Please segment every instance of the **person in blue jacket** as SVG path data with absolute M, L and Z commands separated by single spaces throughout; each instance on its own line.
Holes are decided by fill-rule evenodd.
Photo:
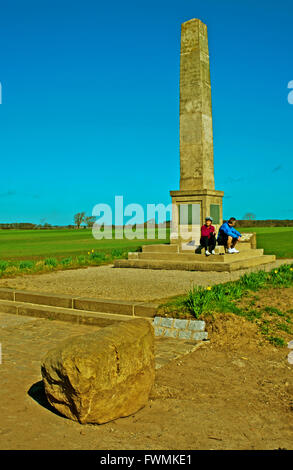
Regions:
M 223 245 L 226 247 L 229 254 L 234 253 L 239 253 L 239 250 L 238 250 L 234 247 L 241 238 L 241 233 L 234 228 L 235 222 L 236 224 L 236 220 L 233 216 L 229 220 L 223 223 L 219 230 L 218 237 L 217 239 L 218 245 Z

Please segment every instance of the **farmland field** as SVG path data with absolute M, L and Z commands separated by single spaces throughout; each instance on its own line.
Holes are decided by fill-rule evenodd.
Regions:
M 94 238 L 90 229 L 66 229 L 62 230 L 0 230 L 0 259 L 7 260 L 42 259 L 46 257 L 53 256 L 59 258 L 84 254 L 93 249 L 102 252 L 106 253 L 116 249 L 134 251 L 144 244 L 163 243 L 169 243 L 169 229 L 167 229 L 166 238 L 159 240 L 147 240 L 143 230 L 141 230 L 139 239 L 114 239 L 116 238 L 97 240 Z M 240 231 L 245 232 L 257 232 L 257 248 L 264 248 L 266 254 L 275 254 L 279 258 L 293 258 L 293 227 L 258 227 L 254 228 L 241 228 Z
M 131 240 L 126 238 L 122 239 L 115 239 L 113 234 L 113 239 L 107 239 L 97 240 L 93 237 L 91 229 L 57 229 L 55 230 L 0 230 L 0 259 L 6 260 L 41 259 L 45 257 L 53 256 L 59 258 L 67 256 L 74 256 L 84 254 L 93 249 L 96 251 L 106 252 L 110 252 L 114 249 L 129 249 L 129 251 L 134 251 L 144 244 L 165 243 L 169 242 L 169 229 L 166 230 L 166 238 L 159 240 L 145 240 L 145 235 L 143 229 L 137 233 L 141 238 Z
M 257 248 L 263 248 L 265 254 L 275 254 L 277 258 L 293 258 L 293 227 L 256 227 L 252 228 L 241 228 L 239 232 L 255 232 L 257 235 Z

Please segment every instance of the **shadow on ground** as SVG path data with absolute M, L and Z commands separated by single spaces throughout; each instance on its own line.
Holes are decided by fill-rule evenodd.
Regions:
M 28 395 L 35 401 L 40 405 L 58 416 L 63 418 L 68 419 L 67 417 L 63 415 L 59 412 L 49 403 L 45 393 L 45 390 L 43 381 L 39 381 L 32 385 L 28 391 Z

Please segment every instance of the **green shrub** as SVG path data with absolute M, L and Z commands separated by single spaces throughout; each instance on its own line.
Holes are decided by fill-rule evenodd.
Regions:
M 19 264 L 19 269 L 33 269 L 35 267 L 35 263 L 33 261 L 25 260 L 26 261 L 21 261 Z
M 184 302 L 187 307 L 194 315 L 198 319 L 202 313 L 207 313 L 210 308 L 212 297 L 212 295 L 201 287 L 196 287 L 189 291 L 186 298 Z
M 241 276 L 238 282 L 242 285 L 243 289 L 256 291 L 257 290 L 264 287 L 266 284 L 268 280 L 268 274 L 263 271 L 259 271 L 255 273 L 245 274 Z
M 106 254 L 102 252 L 92 252 L 90 256 L 91 259 L 95 261 L 104 261 L 106 258 Z
M 112 249 L 110 253 L 112 258 L 114 259 L 115 258 L 120 258 L 124 257 L 126 253 L 128 253 L 127 249 Z M 131 251 L 130 249 L 129 251 Z
M 284 264 L 285 265 L 281 265 L 278 269 L 274 269 L 270 271 L 269 284 L 270 284 L 274 287 L 289 287 L 293 282 L 293 267 L 292 265 Z
M 271 343 L 276 346 L 282 347 L 286 346 L 286 343 L 284 339 L 279 337 L 272 336 L 268 336 L 267 338 L 269 341 Z
M 9 266 L 9 262 L 2 260 L 0 260 L 0 271 L 5 271 L 8 266 Z
M 48 258 L 46 258 L 44 262 L 45 265 L 48 266 L 52 267 L 56 267 L 58 263 L 56 258 L 50 257 Z
M 72 257 L 66 257 L 68 258 L 63 258 L 60 262 L 63 266 L 67 266 L 71 264 L 72 264 L 73 260 Z

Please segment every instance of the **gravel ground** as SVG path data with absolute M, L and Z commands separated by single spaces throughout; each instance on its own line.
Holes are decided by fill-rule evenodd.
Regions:
M 156 347 L 161 343 L 161 355 L 166 361 L 165 365 L 156 371 L 155 383 L 148 402 L 145 407 L 133 415 L 101 425 L 83 425 L 54 413 L 46 399 L 41 381 L 40 361 L 45 353 L 67 338 L 93 331 L 94 327 L 0 313 L 0 334 L 2 346 L 2 363 L 0 367 L 0 450 L 60 449 L 81 450 L 130 450 L 136 449 L 171 450 L 185 449 L 220 450 L 263 450 L 292 449 L 293 367 L 287 360 L 288 348 L 276 348 L 269 344 L 263 344 L 262 338 L 257 332 L 257 325 L 235 316 L 219 315 L 210 326 L 210 340 L 195 351 L 177 359 L 177 352 L 181 355 L 181 341 L 175 340 L 174 344 L 165 338 L 165 344 L 156 338 Z
M 224 272 L 198 272 L 125 268 L 115 268 L 111 265 L 55 272 L 43 274 L 19 276 L 13 279 L 0 279 L 0 287 L 10 287 L 33 291 L 66 294 L 71 294 L 85 297 L 136 301 L 162 300 L 172 296 L 184 293 L 194 285 L 201 285 L 206 286 L 238 279 L 244 273 L 262 269 L 269 270 L 284 263 L 292 263 L 292 260 L 278 260 L 273 263 L 255 268 L 237 271 L 232 273 Z

